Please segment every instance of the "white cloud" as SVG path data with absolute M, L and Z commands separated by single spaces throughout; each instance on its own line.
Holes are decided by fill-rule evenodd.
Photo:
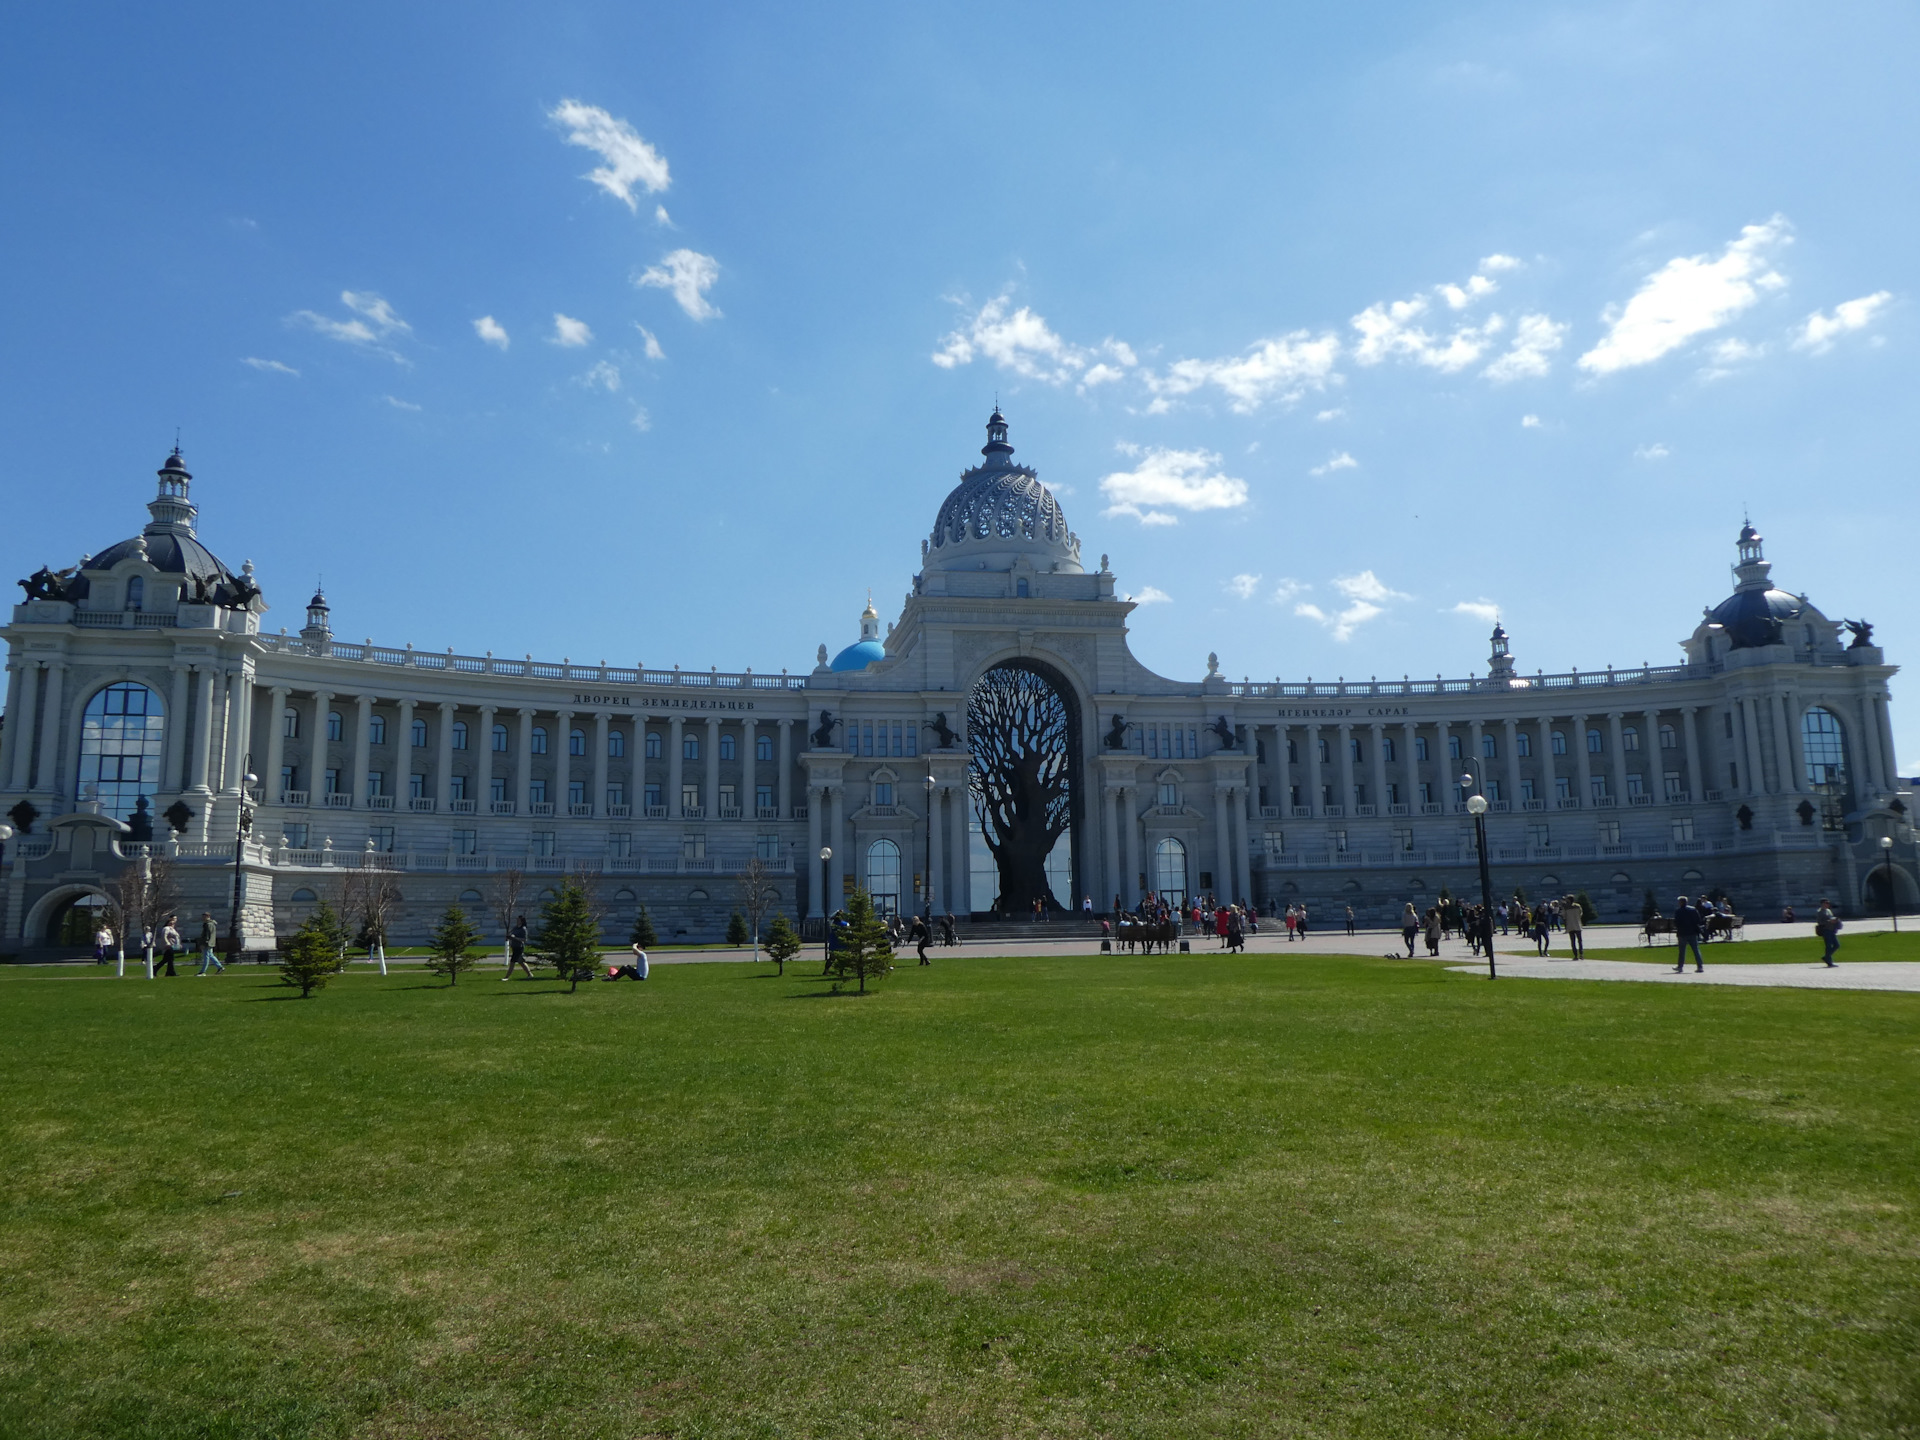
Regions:
M 1498 284 L 1483 274 L 1474 274 L 1463 288 L 1446 282 L 1434 288 L 1451 309 L 1463 309 L 1478 299 L 1497 290 Z
M 587 323 L 556 311 L 554 318 L 554 332 L 548 342 L 564 348 L 580 348 L 592 342 L 593 334 Z
M 1389 359 L 1403 359 L 1446 373 L 1454 373 L 1475 364 L 1507 325 L 1503 315 L 1491 314 L 1478 325 L 1457 324 L 1444 338 L 1429 332 L 1419 323 L 1432 309 L 1429 293 L 1420 293 L 1399 301 L 1374 303 L 1350 320 L 1360 338 L 1354 350 L 1355 362 L 1364 366 L 1378 365 Z M 1464 284 L 1443 283 L 1432 288 L 1431 295 L 1440 299 L 1448 310 L 1463 311 L 1500 288 L 1491 273 L 1517 268 L 1519 261 L 1497 254 L 1486 258 Z
M 1519 317 L 1509 349 L 1482 372 L 1485 377 L 1496 382 L 1546 376 L 1551 370 L 1551 354 L 1560 349 L 1570 327 L 1542 314 L 1527 314 Z
M 636 323 L 635 327 L 644 339 L 644 354 L 648 360 L 661 360 L 665 358 L 663 350 L 655 334 L 645 327 Z
M 1335 454 L 1322 464 L 1310 469 L 1309 474 L 1316 476 L 1322 476 L 1332 472 L 1358 467 L 1359 462 L 1349 453 L 1342 451 Z
M 260 371 L 287 375 L 296 377 L 300 376 L 300 371 L 279 361 L 250 356 L 242 359 L 241 363 Z
M 394 312 L 389 302 L 376 293 L 343 291 L 340 299 L 346 306 L 372 323 L 382 337 L 395 333 L 411 333 L 411 327 Z
M 1272 597 L 1273 602 L 1283 604 L 1306 592 L 1313 587 L 1288 576 L 1277 582 Z
M 656 205 L 655 222 L 667 228 L 673 228 L 669 214 L 664 205 Z
M 490 314 L 475 319 L 472 324 L 477 337 L 484 343 L 504 351 L 510 347 L 510 338 L 507 331 Z
M 1234 412 L 1251 413 L 1267 402 L 1294 403 L 1308 391 L 1323 389 L 1331 378 L 1340 353 L 1340 340 L 1330 332 L 1315 336 L 1304 330 L 1299 330 L 1260 342 L 1241 355 L 1228 359 L 1208 360 L 1186 359 L 1172 363 L 1164 376 L 1144 375 L 1155 397 L 1150 413 L 1165 413 L 1170 407 L 1167 399 L 1187 395 L 1211 385 L 1227 396 Z
M 589 389 L 602 389 L 609 393 L 616 393 L 621 387 L 621 375 L 619 369 L 610 362 L 603 360 L 598 362 L 587 372 L 579 378 L 579 383 Z
M 338 321 L 309 310 L 299 310 L 290 317 L 290 323 L 299 323 L 328 338 L 345 343 L 370 347 L 374 346 L 377 337 L 372 329 L 361 320 Z
M 670 186 L 669 166 L 663 157 L 628 124 L 603 109 L 573 100 L 563 100 L 549 115 L 549 119 L 567 128 L 566 143 L 589 149 L 607 162 L 584 177 L 637 211 L 633 189 L 637 185 L 649 193 L 663 192 Z
M 1477 618 L 1488 623 L 1497 623 L 1500 614 L 1499 606 L 1483 598 L 1476 601 L 1461 601 L 1452 607 L 1451 613 Z
M 1168 603 L 1172 598 L 1168 593 L 1156 587 L 1150 585 L 1145 587 L 1136 595 L 1132 597 L 1137 604 Z
M 1334 641 L 1345 643 L 1360 625 L 1384 613 L 1388 602 L 1412 598 L 1385 586 L 1371 569 L 1349 576 L 1336 578 L 1331 584 L 1350 602 L 1340 610 L 1330 613 L 1311 603 L 1297 603 L 1293 609 L 1296 616 L 1311 619 L 1327 627 Z
M 1244 601 L 1251 599 L 1257 590 L 1261 578 L 1258 574 L 1241 573 L 1232 577 L 1223 584 L 1229 593 Z
M 387 395 L 383 397 L 389 406 L 396 409 L 409 412 L 420 412 L 423 408 L 418 404 L 402 400 L 392 395 Z
M 1136 354 L 1126 343 L 1109 338 L 1097 346 L 1085 347 L 1069 343 L 1026 305 L 1012 311 L 1010 294 L 1003 292 L 950 332 L 930 358 L 939 368 L 952 369 L 982 357 L 1015 374 L 1057 385 L 1078 381 L 1083 389 L 1117 381 L 1138 364 Z
M 1520 422 L 1521 428 L 1535 429 L 1542 428 L 1542 422 L 1539 416 L 1535 414 L 1527 414 L 1522 417 Z
M 1790 227 L 1784 217 L 1777 215 L 1761 225 L 1750 225 L 1715 258 L 1702 255 L 1675 257 L 1649 276 L 1624 307 L 1611 308 L 1601 316 L 1610 329 L 1597 345 L 1579 358 L 1578 367 L 1594 375 L 1605 375 L 1654 362 L 1698 336 L 1722 327 L 1757 302 L 1762 291 L 1783 288 L 1787 281 L 1769 261 L 1770 252 L 1791 242 Z
M 1136 453 L 1139 462 L 1134 470 L 1110 473 L 1101 480 L 1100 488 L 1111 504 L 1104 513 L 1109 517 L 1124 515 L 1133 517 L 1145 524 L 1170 524 L 1176 521 L 1165 509 L 1178 509 L 1196 512 L 1236 508 L 1246 503 L 1249 491 L 1246 481 L 1219 473 L 1220 455 L 1208 451 L 1155 448 Z
M 1496 273 L 1522 268 L 1523 262 L 1514 257 L 1500 253 L 1496 253 L 1483 259 L 1477 268 L 1482 274 Z
M 1830 316 L 1817 311 L 1809 315 L 1794 339 L 1795 348 L 1806 349 L 1818 354 L 1830 350 L 1837 336 L 1866 327 L 1892 299 L 1891 293 L 1884 290 L 1836 305 Z
M 704 293 L 717 282 L 719 267 L 716 258 L 683 247 L 664 256 L 660 265 L 647 268 L 634 282 L 637 286 L 666 289 L 689 317 L 697 321 L 719 316 L 721 312 L 706 300 Z
M 649 431 L 651 427 L 650 415 L 645 408 L 635 405 L 630 421 L 631 425 L 637 430 L 643 432 Z
M 357 317 L 349 320 L 335 319 L 310 310 L 296 311 L 287 322 L 303 326 L 327 338 L 381 355 L 403 365 L 410 363 L 402 356 L 382 342 L 391 336 L 411 334 L 411 327 L 395 313 L 390 304 L 376 293 L 343 291 L 340 300 Z
M 1665 444 L 1660 442 L 1654 442 L 1637 446 L 1633 453 L 1634 458 L 1643 461 L 1652 461 L 1667 458 L 1671 452 Z
M 1314 417 L 1317 422 L 1327 422 L 1344 417 L 1347 412 L 1342 408 L 1331 408 L 1318 411 Z

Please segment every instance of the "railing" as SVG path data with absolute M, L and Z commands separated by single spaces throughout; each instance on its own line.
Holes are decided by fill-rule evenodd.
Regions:
M 805 805 L 791 806 L 791 818 L 797 821 L 803 821 L 809 819 L 809 807 Z
M 1650 806 L 1655 802 L 1652 795 L 1643 793 L 1637 794 L 1630 793 L 1628 798 L 1629 806 Z
M 554 802 L 548 801 L 530 801 L 527 808 L 529 816 L 540 817 L 551 817 L 554 813 Z
M 290 807 L 304 807 L 308 805 L 308 792 L 303 790 L 283 790 L 281 794 L 279 803 L 283 806 Z
M 1453 849 L 1441 848 L 1370 850 L 1358 849 L 1254 850 L 1252 860 L 1269 870 L 1407 869 L 1447 866 L 1471 867 L 1478 864 L 1476 850 L 1470 845 Z M 1539 846 L 1490 846 L 1490 859 L 1500 864 L 1569 862 L 1636 857 L 1642 858 L 1729 853 L 1742 847 L 1722 842 L 1696 841 L 1648 841 L 1610 846 L 1580 845 Z M 1819 848 L 1805 845 L 1780 845 L 1776 848 Z
M 1185 811 L 1182 805 L 1159 805 L 1155 807 L 1157 815 L 1164 817 L 1179 817 L 1184 815 Z
M 1313 814 L 1312 808 L 1308 806 L 1291 806 L 1291 818 L 1304 819 L 1311 818 Z
M 471 799 L 456 798 L 448 801 L 447 805 L 448 813 L 470 815 L 476 813 L 477 802 Z
M 1259 809 L 1259 815 L 1261 819 L 1275 819 L 1282 818 L 1281 807 L 1275 806 L 1261 805 Z
M 396 808 L 394 796 L 382 794 L 374 794 L 366 797 L 365 808 L 376 810 L 392 811 Z
M 1410 805 L 1402 803 L 1389 804 L 1388 811 L 1391 816 L 1401 817 L 1410 815 Z
M 421 814 L 430 814 L 436 811 L 436 800 L 431 797 L 422 797 L 416 796 L 409 798 L 408 809 L 410 813 Z
M 683 805 L 681 811 L 681 818 L 692 820 L 704 819 L 706 814 L 705 806 L 687 806 Z
M 763 821 L 777 821 L 779 817 L 779 810 L 777 806 L 757 806 L 755 812 L 755 819 Z
M 594 806 L 589 802 L 569 802 L 567 813 L 572 818 L 591 818 L 594 813 Z
M 1721 803 L 1724 799 L 1724 792 L 1716 789 L 1709 789 L 1705 791 L 1705 801 L 1708 803 Z
M 610 803 L 606 808 L 607 817 L 614 819 L 626 819 L 631 818 L 633 807 L 627 804 L 614 804 Z
M 516 812 L 516 802 L 511 800 L 494 800 L 489 803 L 489 813 L 495 816 L 513 816 Z
M 1445 806 L 1439 802 L 1423 802 L 1421 806 L 1421 814 L 1427 816 L 1435 816 L 1445 813 Z
M 1542 671 L 1531 677 L 1518 676 L 1498 680 L 1473 674 L 1465 679 L 1450 679 L 1350 682 L 1343 679 L 1333 682 L 1228 682 L 1229 693 L 1247 699 L 1333 698 L 1379 696 L 1429 696 L 1493 692 L 1508 693 L 1533 689 L 1565 689 L 1670 682 L 1717 674 L 1723 667 L 1717 663 L 1709 665 L 1646 666 L 1585 672 L 1576 670 L 1548 675 Z
M 651 805 L 643 807 L 644 814 L 643 818 L 650 820 L 664 820 L 667 816 L 667 808 L 663 805 Z
M 352 796 L 350 792 L 342 791 L 334 791 L 325 793 L 322 798 L 323 808 L 340 809 L 347 809 L 352 808 Z
M 1511 813 L 1511 802 L 1504 800 L 1495 800 L 1490 802 L 1489 808 L 1491 813 L 1500 814 Z
M 1539 799 L 1524 799 L 1521 803 L 1523 811 L 1530 812 L 1543 812 L 1547 809 L 1546 801 Z
M 1606 809 L 1616 807 L 1616 797 L 1609 795 L 1599 795 L 1592 798 L 1592 804 L 1593 808 Z
M 267 651 L 297 655 L 327 655 L 333 658 L 387 666 L 648 687 L 674 686 L 719 689 L 792 690 L 804 689 L 805 677 L 789 675 L 784 669 L 777 675 L 751 672 L 685 671 L 676 666 L 665 670 L 599 665 L 577 665 L 568 660 L 556 663 L 525 659 L 514 660 L 492 655 L 475 656 L 415 650 L 410 646 L 398 647 L 330 641 L 315 646 L 292 634 L 258 636 Z M 112 626 L 123 624 L 119 612 L 104 612 L 107 617 L 95 623 Z
M 722 820 L 740 820 L 742 812 L 738 807 L 720 807 L 718 817 Z M 877 807 L 873 813 L 880 813 Z
M 1555 805 L 1558 810 L 1577 810 L 1582 808 L 1582 802 L 1577 796 L 1557 797 Z
M 1670 804 L 1692 804 L 1691 793 L 1685 790 L 1676 790 L 1667 792 L 1666 801 Z
M 1368 818 L 1377 816 L 1377 806 L 1372 804 L 1356 804 L 1354 808 L 1355 817 Z
M 1321 808 L 1322 815 L 1331 818 L 1341 818 L 1344 813 L 1343 806 L 1330 804 Z

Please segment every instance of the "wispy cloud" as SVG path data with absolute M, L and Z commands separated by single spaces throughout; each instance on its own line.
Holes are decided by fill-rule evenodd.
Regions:
M 381 355 L 403 365 L 410 362 L 384 342 L 391 338 L 411 334 L 411 328 L 384 298 L 373 292 L 342 291 L 341 302 L 356 318 L 343 320 L 323 315 L 311 310 L 301 310 L 288 317 L 288 323 L 308 329 L 327 338 Z
M 1655 362 L 1698 336 L 1721 328 L 1756 303 L 1763 292 L 1781 289 L 1787 282 L 1770 257 L 1791 241 L 1791 225 L 1778 214 L 1763 224 L 1750 225 L 1718 255 L 1676 256 L 1647 278 L 1623 307 L 1610 307 L 1601 318 L 1610 327 L 1599 343 L 1577 360 L 1578 368 L 1600 377 Z
M 577 348 L 586 346 L 593 341 L 593 334 L 588 324 L 581 320 L 556 312 L 554 316 L 554 333 L 549 338 L 549 343 L 565 348 Z
M 1662 441 L 1639 445 L 1632 454 L 1635 459 L 1643 461 L 1654 461 L 1667 458 L 1671 453 L 1668 448 Z
M 583 375 L 577 381 L 586 388 L 603 390 L 608 393 L 616 393 L 621 389 L 622 378 L 619 369 L 609 361 L 603 360 L 598 362 Z
M 636 323 L 635 327 L 643 338 L 645 357 L 650 360 L 661 360 L 665 358 L 663 349 L 654 333 L 647 328 Z
M 1100 481 L 1100 489 L 1109 502 L 1107 517 L 1130 516 L 1146 524 L 1173 525 L 1177 518 L 1166 512 L 1175 509 L 1197 512 L 1236 508 L 1248 502 L 1248 483 L 1220 472 L 1221 456 L 1211 451 L 1124 447 L 1124 451 L 1139 460 L 1134 469 L 1110 473 Z
M 604 109 L 571 99 L 562 101 L 548 117 L 567 131 L 565 142 L 591 150 L 606 162 L 584 177 L 637 212 L 635 185 L 650 194 L 668 190 L 670 181 L 668 162 L 625 121 L 617 118 Z
M 1336 453 L 1320 465 L 1310 468 L 1309 474 L 1315 476 L 1323 476 L 1329 473 L 1349 469 L 1358 468 L 1359 462 L 1348 452 L 1342 451 Z
M 1149 413 L 1166 413 L 1172 400 L 1211 387 L 1223 393 L 1236 413 L 1252 413 L 1268 403 L 1293 404 L 1310 391 L 1323 390 L 1333 377 L 1340 350 L 1339 338 L 1329 332 L 1315 335 L 1305 330 L 1297 330 L 1259 342 L 1238 356 L 1213 360 L 1185 359 L 1173 362 L 1161 376 L 1149 372 L 1144 376 L 1154 397 Z
M 645 432 L 651 430 L 651 422 L 649 412 L 643 407 L 636 405 L 630 418 L 631 425 L 638 431 Z
M 1327 628 L 1335 641 L 1345 643 L 1361 625 L 1384 613 L 1389 603 L 1412 598 L 1388 587 L 1369 569 L 1350 576 L 1336 578 L 1331 584 L 1348 602 L 1344 607 L 1331 613 L 1314 604 L 1302 602 L 1294 606 L 1294 615 L 1311 619 Z
M 1135 603 L 1142 605 L 1157 603 L 1169 603 L 1172 599 L 1169 593 L 1150 585 L 1145 587 L 1137 594 L 1132 597 Z
M 946 336 L 930 358 L 935 365 L 950 370 L 982 357 L 1003 370 L 1054 385 L 1077 383 L 1084 388 L 1115 382 L 1139 363 L 1131 347 L 1111 338 L 1094 347 L 1070 344 L 1028 306 L 1013 309 L 1010 292 L 1004 292 L 983 305 Z
M 1799 328 L 1793 341 L 1795 348 L 1805 349 L 1817 354 L 1831 349 L 1838 336 L 1868 327 L 1892 298 L 1891 293 L 1884 290 L 1836 305 L 1831 315 L 1814 311 Z
M 298 377 L 300 370 L 275 360 L 249 356 L 242 359 L 241 363 L 260 371 Z
M 1521 419 L 1520 424 L 1521 428 L 1532 429 L 1542 428 L 1543 423 L 1537 414 L 1526 414 Z
M 1494 603 L 1483 598 L 1475 601 L 1460 601 L 1451 608 L 1451 613 L 1476 618 L 1487 623 L 1497 623 L 1500 612 L 1499 607 Z
M 656 204 L 655 219 L 658 224 L 669 229 L 674 228 L 668 212 L 664 206 Z
M 1250 600 L 1257 591 L 1261 578 L 1258 574 L 1240 573 L 1223 582 L 1226 590 L 1237 598 L 1243 601 Z
M 1519 262 L 1504 254 L 1487 257 L 1464 284 L 1443 284 L 1400 301 L 1376 302 L 1350 320 L 1360 337 L 1352 353 L 1357 365 L 1375 365 L 1397 358 L 1450 374 L 1475 365 L 1507 323 L 1502 315 L 1490 314 L 1477 325 L 1455 322 L 1446 334 L 1435 334 L 1425 326 L 1436 299 L 1450 312 L 1461 312 L 1500 288 L 1491 274 L 1516 268 Z
M 490 314 L 475 319 L 472 324 L 477 337 L 484 343 L 504 351 L 510 347 L 510 338 L 507 331 Z
M 423 409 L 419 404 L 403 400 L 389 394 L 383 397 L 386 403 L 391 407 L 398 410 L 409 412 L 419 412 Z
M 1318 422 L 1327 422 L 1344 417 L 1346 413 L 1345 408 L 1330 408 L 1321 410 L 1315 414 L 1314 419 Z
M 1274 603 L 1283 604 L 1293 600 L 1298 596 L 1311 590 L 1311 585 L 1290 577 L 1278 580 L 1271 597 Z
M 721 312 L 705 299 L 705 293 L 716 283 L 720 268 L 715 258 L 683 247 L 667 254 L 657 266 L 650 267 L 637 277 L 634 283 L 642 288 L 659 288 L 668 290 L 684 312 L 697 322 L 720 316 Z
M 1525 378 L 1543 377 L 1551 371 L 1551 355 L 1562 347 L 1570 325 L 1554 321 L 1544 314 L 1526 314 L 1519 317 L 1508 350 L 1481 371 L 1485 377 L 1499 383 Z

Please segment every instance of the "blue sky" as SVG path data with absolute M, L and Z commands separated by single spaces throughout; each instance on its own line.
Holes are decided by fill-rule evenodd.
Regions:
M 1135 650 L 1161 672 L 1197 677 L 1211 648 L 1234 677 L 1437 674 L 1484 668 L 1488 606 L 1499 607 L 1523 669 L 1671 662 L 1703 606 L 1723 597 L 1743 506 L 1766 535 L 1777 580 L 1836 614 L 1870 618 L 1896 662 L 1915 656 L 1913 496 L 1919 19 L 1910 6 L 1690 6 L 990 7 L 41 7 L 12 18 L 0 177 L 9 198 L 0 378 L 13 473 L 3 558 L 19 576 L 131 534 L 177 425 L 209 542 L 231 565 L 253 558 L 281 626 L 322 573 L 343 636 L 461 651 L 796 671 L 852 638 L 867 588 L 894 615 L 939 502 L 976 451 L 997 393 L 1020 453 L 1059 493 L 1090 561 L 1104 552 L 1136 599 Z M 1920 768 L 1920 712 L 1895 682 L 1901 764 Z

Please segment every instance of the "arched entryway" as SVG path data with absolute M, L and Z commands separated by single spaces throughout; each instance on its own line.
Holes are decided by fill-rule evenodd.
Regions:
M 1055 667 L 1024 656 L 991 665 L 976 682 L 968 699 L 969 791 L 974 848 L 972 909 L 1026 915 L 1037 898 L 1051 909 L 1071 909 L 1075 895 L 1084 889 L 1075 834 L 1085 834 L 1080 705 L 1075 688 Z

